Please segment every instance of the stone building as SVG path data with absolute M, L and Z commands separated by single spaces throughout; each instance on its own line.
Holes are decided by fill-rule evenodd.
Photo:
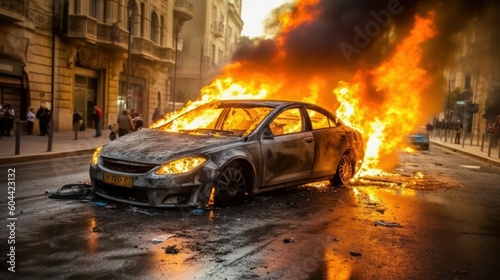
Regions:
M 177 100 L 182 101 L 192 100 L 199 97 L 200 88 L 212 81 L 222 66 L 229 61 L 233 53 L 236 49 L 243 27 L 243 22 L 241 18 L 242 0 L 206 0 L 197 2 L 194 8 L 194 18 L 182 27 L 182 34 L 178 46 L 183 50 L 178 52 L 178 60 L 176 78 L 176 92 Z
M 103 125 L 115 123 L 119 112 L 124 108 L 133 108 L 143 114 L 146 126 L 150 123 L 152 114 L 155 108 L 163 109 L 170 98 L 169 74 L 175 66 L 175 50 L 174 46 L 175 30 L 194 17 L 194 7 L 191 2 L 183 0 L 151 0 L 146 1 L 132 0 L 76 0 L 72 1 L 62 0 L 6 0 L 0 2 L 0 21 L 3 25 L 0 29 L 0 103 L 12 103 L 15 109 L 17 118 L 24 120 L 29 107 L 38 108 L 43 101 L 53 111 L 55 131 L 72 131 L 72 115 L 76 112 L 82 112 L 87 126 L 92 127 L 91 115 L 94 104 L 103 108 Z
M 459 47 L 455 62 L 444 74 L 449 78 L 445 89 L 448 93 L 448 117 L 449 121 L 462 120 L 466 127 L 467 136 L 472 133 L 476 144 L 480 142 L 488 124 L 492 122 L 496 116 L 500 114 L 500 31 L 497 27 L 500 14 L 500 5 L 496 4 L 491 6 L 486 13 L 472 21 L 461 33 L 458 37 Z M 447 116 L 446 111 L 442 116 Z

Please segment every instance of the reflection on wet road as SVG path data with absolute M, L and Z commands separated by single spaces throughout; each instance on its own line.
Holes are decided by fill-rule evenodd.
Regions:
M 7 273 L 5 253 L 0 260 L 4 263 L 0 276 L 4 279 L 27 278 L 84 279 L 495 279 L 497 272 L 496 264 L 500 259 L 500 185 L 500 173 L 495 169 L 436 148 L 426 153 L 402 154 L 403 163 L 391 172 L 382 176 L 360 178 L 349 187 L 331 188 L 326 181 L 257 196 L 255 201 L 234 207 L 200 211 L 192 208 L 166 209 L 136 208 L 103 200 L 99 205 L 90 201 L 50 199 L 43 195 L 46 189 L 56 189 L 60 181 L 66 181 L 59 171 L 37 188 L 21 192 L 19 199 L 19 220 L 16 239 L 16 274 Z M 78 173 L 71 173 L 71 179 L 86 180 L 86 169 Z M 163 236 L 169 237 L 156 243 L 150 241 Z M 477 170 L 458 165 L 482 166 Z M 54 163 L 54 170 L 61 171 L 61 165 Z M 74 171 L 75 164 L 67 165 Z

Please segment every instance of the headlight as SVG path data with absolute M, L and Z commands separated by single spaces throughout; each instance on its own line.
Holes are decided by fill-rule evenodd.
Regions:
M 179 159 L 165 164 L 160 167 L 155 173 L 159 175 L 177 174 L 184 173 L 188 172 L 193 170 L 208 160 L 206 157 L 198 156 L 196 157 L 188 157 Z
M 92 158 L 92 165 L 95 166 L 97 165 L 99 158 L 100 152 L 102 148 L 102 147 L 103 146 L 99 147 L 94 151 Z

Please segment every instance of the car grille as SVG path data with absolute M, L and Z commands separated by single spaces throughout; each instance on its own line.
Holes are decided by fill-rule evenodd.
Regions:
M 151 164 L 147 164 L 127 161 L 121 160 L 112 159 L 103 157 L 103 166 L 108 169 L 120 172 L 131 173 L 145 173 L 158 166 L 159 165 Z
M 96 188 L 97 192 L 113 197 L 120 199 L 145 203 L 148 203 L 148 197 L 146 191 L 131 188 L 121 187 L 116 186 L 107 184 L 101 181 L 96 180 L 95 185 L 96 183 Z

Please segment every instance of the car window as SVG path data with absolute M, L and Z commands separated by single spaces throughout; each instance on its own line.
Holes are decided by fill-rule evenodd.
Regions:
M 319 112 L 312 109 L 307 109 L 308 114 L 311 121 L 313 131 L 314 130 L 316 130 L 325 128 L 336 127 L 336 122 L 327 116 Z
M 263 107 L 256 107 L 242 108 L 235 107 L 231 108 L 228 108 L 228 112 L 225 120 L 222 125 L 222 130 L 231 131 L 235 132 L 238 135 L 247 135 L 253 131 L 270 112 L 273 108 Z
M 273 134 L 276 136 L 287 134 L 295 133 L 303 131 L 301 114 L 299 108 L 293 108 L 285 111 L 281 113 L 270 123 L 269 127 Z
M 223 111 L 223 108 L 197 108 L 178 117 L 171 122 L 165 125 L 160 129 L 167 131 L 195 130 L 198 129 L 215 129 L 216 127 L 217 121 Z
M 231 136 L 246 136 L 255 130 L 262 121 L 273 109 L 272 107 L 236 107 L 226 106 L 209 105 L 205 106 L 201 106 L 179 116 L 170 122 L 158 128 L 164 131 L 177 132 L 200 133 L 204 134 L 208 133 L 213 134 Z

